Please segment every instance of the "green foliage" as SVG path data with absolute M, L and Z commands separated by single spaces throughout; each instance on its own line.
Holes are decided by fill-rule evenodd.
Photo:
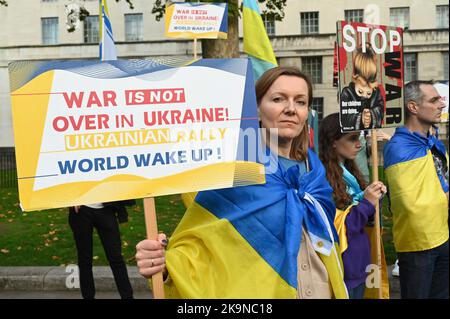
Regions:
M 259 3 L 265 3 L 267 8 L 262 11 L 262 14 L 270 18 L 280 21 L 284 18 L 285 15 L 284 10 L 287 0 L 258 0 Z M 158 22 L 162 19 L 165 13 L 165 8 L 173 1 L 169 1 L 155 0 L 152 10 L 152 13 L 155 14 L 155 18 Z M 228 14 L 233 17 L 240 16 L 240 12 L 242 11 L 242 3 L 239 8 L 237 0 L 229 0 L 228 3 Z M 203 0 L 200 2 L 219 3 L 224 2 L 222 0 Z
M 21 212 L 18 201 L 17 189 L 0 188 L 0 266 L 54 266 L 72 264 L 77 262 L 76 248 L 72 232 L 68 223 L 68 209 L 64 208 L 29 212 Z M 135 245 L 146 237 L 143 205 L 142 200 L 138 200 L 136 206 L 128 207 L 129 219 L 128 223 L 120 224 L 122 244 L 122 253 L 127 264 L 135 266 Z M 159 231 L 170 236 L 179 222 L 185 210 L 179 195 L 156 197 L 156 208 Z M 108 265 L 99 237 L 95 231 L 94 238 L 94 261 L 94 265 Z

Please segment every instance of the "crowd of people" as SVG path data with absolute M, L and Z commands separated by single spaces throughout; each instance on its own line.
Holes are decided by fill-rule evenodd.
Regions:
M 373 225 L 375 206 L 388 192 L 393 221 L 393 238 L 399 261 L 402 298 L 448 298 L 448 237 L 448 159 L 444 145 L 430 131 L 431 127 L 439 122 L 444 103 L 431 82 L 416 81 L 406 84 L 404 92 L 405 126 L 399 128 L 385 146 L 384 163 L 387 186 L 379 181 L 370 183 L 366 172 L 362 172 L 355 160 L 363 147 L 359 132 L 341 133 L 338 113 L 331 114 L 322 120 L 319 135 L 319 157 L 307 147 L 307 117 L 313 95 L 311 81 L 299 70 L 292 67 L 277 67 L 266 72 L 255 85 L 261 126 L 266 130 L 265 139 L 269 153 L 279 163 L 276 174 L 266 174 L 266 184 L 200 192 L 187 210 L 167 245 L 167 237 L 162 233 L 156 240 L 146 239 L 137 244 L 136 260 L 141 274 L 148 278 L 159 272 L 164 273 L 166 292 L 169 297 L 188 298 L 238 298 L 242 297 L 291 298 L 363 298 L 366 290 L 367 267 L 371 262 L 371 247 L 366 230 Z M 277 134 L 278 146 L 274 149 L 267 138 L 271 134 Z
M 406 84 L 404 89 L 405 125 L 397 129 L 392 138 L 385 136 L 384 163 L 387 186 L 380 181 L 370 183 L 366 154 L 366 136 L 359 132 L 342 132 L 338 112 L 323 118 L 320 128 L 318 155 L 308 147 L 308 115 L 313 99 L 313 87 L 309 78 L 296 67 L 276 67 L 263 74 L 255 85 L 260 125 L 263 130 L 264 147 L 272 163 L 277 165 L 276 172 L 266 173 L 266 184 L 202 191 L 196 195 L 169 241 L 165 234 L 159 234 L 158 238 L 141 240 L 136 247 L 136 260 L 140 273 L 147 279 L 162 271 L 167 298 L 312 298 L 323 299 L 338 298 L 363 299 L 367 291 L 368 266 L 372 263 L 371 254 L 373 248 L 366 229 L 373 227 L 376 206 L 387 193 L 393 218 L 393 236 L 400 269 L 401 298 L 448 298 L 449 247 L 448 206 L 448 157 L 444 146 L 429 129 L 439 122 L 444 105 L 432 82 L 416 81 Z M 92 229 L 96 226 L 102 240 L 122 298 L 132 298 L 132 292 L 120 248 L 120 235 L 113 205 L 100 203 L 71 209 L 69 219 L 76 240 L 79 257 L 81 289 L 85 298 L 95 298 L 92 274 Z M 377 117 L 373 115 L 361 127 L 367 128 Z

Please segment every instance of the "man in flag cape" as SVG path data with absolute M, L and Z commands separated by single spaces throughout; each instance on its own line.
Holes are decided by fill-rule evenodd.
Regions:
M 415 81 L 408 83 L 405 87 L 405 103 L 406 123 L 405 127 L 397 128 L 393 137 L 386 145 L 384 151 L 384 166 L 390 194 L 390 206 L 393 216 L 393 230 L 394 244 L 399 258 L 401 292 L 402 298 L 448 298 L 449 252 L 448 241 L 449 237 L 448 218 L 448 155 L 442 142 L 429 132 L 432 125 L 440 122 L 441 111 L 445 106 L 440 96 L 430 81 Z

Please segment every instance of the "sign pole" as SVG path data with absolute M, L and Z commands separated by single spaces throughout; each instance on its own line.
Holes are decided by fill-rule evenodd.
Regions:
M 381 254 L 380 217 L 380 213 L 379 200 L 375 206 L 375 225 L 376 257 L 377 269 L 378 271 L 377 276 L 377 280 L 379 284 L 378 291 L 378 298 L 382 300 L 382 277 Z M 372 165 L 372 182 L 378 181 L 378 155 L 377 134 L 377 130 L 373 128 L 371 133 L 372 141 L 371 145 Z
M 156 240 L 158 235 L 157 222 L 156 215 L 155 202 L 153 197 L 143 198 L 144 206 L 144 211 L 145 221 L 146 227 L 147 239 Z M 165 297 L 164 290 L 163 275 L 161 271 L 152 276 L 152 285 L 153 295 L 154 299 L 164 299 Z
M 198 38 L 194 37 L 193 49 L 194 59 L 197 59 L 197 39 Z

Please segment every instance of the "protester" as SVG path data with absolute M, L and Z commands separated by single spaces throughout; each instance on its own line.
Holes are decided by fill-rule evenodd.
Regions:
M 69 223 L 72 230 L 76 244 L 78 259 L 80 286 L 81 292 L 84 299 L 95 299 L 95 288 L 92 265 L 93 261 L 93 229 L 96 228 L 104 249 L 111 268 L 120 295 L 122 299 L 133 299 L 133 290 L 128 275 L 126 265 L 123 259 L 121 248 L 122 244 L 118 222 L 125 222 L 128 220 L 125 205 L 133 205 L 135 200 L 104 203 L 99 203 L 95 204 L 71 207 L 69 210 Z
M 309 109 L 312 101 L 312 86 L 310 80 L 295 67 L 277 67 L 266 72 L 257 82 L 256 91 L 260 121 L 265 133 L 264 138 L 271 157 L 271 163 L 276 163 L 276 172 L 270 173 L 266 170 L 266 184 L 200 192 L 188 209 L 173 235 L 165 251 L 165 235 L 159 235 L 158 240 L 143 240 L 137 246 L 136 260 L 141 274 L 147 278 L 163 270 L 165 278 L 166 293 L 169 297 L 186 298 L 347 298 L 337 242 L 337 235 L 333 225 L 335 208 L 332 198 L 332 190 L 326 180 L 324 168 L 315 154 L 308 147 L 308 131 L 306 123 Z M 277 139 L 278 147 L 268 142 L 270 134 Z M 268 129 L 279 129 L 275 133 Z
M 439 123 L 444 104 L 431 81 L 415 81 L 407 83 L 404 90 L 405 112 L 405 126 L 396 129 L 394 136 L 386 145 L 384 151 L 385 175 L 389 186 L 391 211 L 393 215 L 393 239 L 399 262 L 401 294 L 402 298 L 448 298 L 449 270 L 448 185 L 448 159 L 444 145 L 434 136 L 429 134 L 430 129 L 433 124 Z
M 378 181 L 367 186 L 354 160 L 361 149 L 360 136 L 360 132 L 341 133 L 338 113 L 332 113 L 322 120 L 319 132 L 319 150 L 320 158 L 326 169 L 327 178 L 333 189 L 333 196 L 337 210 L 335 224 L 338 231 L 344 267 L 344 279 L 351 299 L 362 299 L 365 291 L 366 267 L 371 263 L 370 252 L 371 248 L 368 237 L 364 230 L 369 220 L 374 218 L 375 206 L 387 189 L 382 182 Z

